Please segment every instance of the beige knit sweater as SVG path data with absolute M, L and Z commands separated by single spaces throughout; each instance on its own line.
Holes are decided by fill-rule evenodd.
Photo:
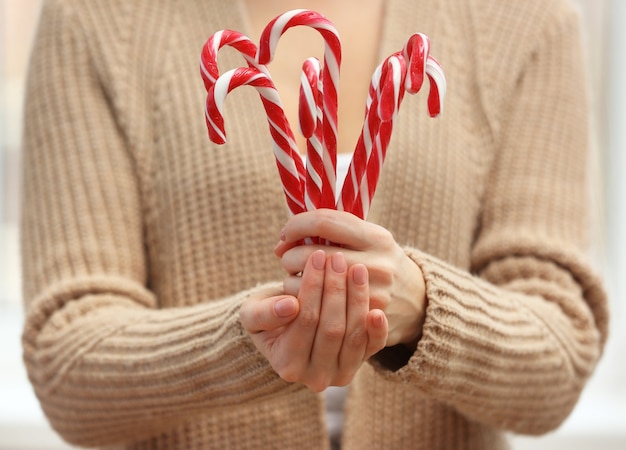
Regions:
M 260 103 L 253 89 L 240 89 L 226 101 L 228 144 L 220 148 L 208 142 L 203 113 L 205 93 L 198 71 L 199 49 L 211 33 L 221 28 L 246 29 L 235 2 L 223 0 L 47 0 L 35 48 L 28 87 L 24 158 L 23 258 L 27 315 L 23 336 L 24 356 L 30 379 L 50 423 L 64 439 L 76 445 L 141 449 L 318 449 L 327 446 L 321 398 L 304 387 L 282 381 L 255 348 L 238 321 L 238 309 L 247 294 L 285 277 L 272 250 L 288 216 Z M 556 428 L 569 414 L 599 358 L 607 330 L 607 311 L 602 287 L 585 262 L 586 205 L 587 105 L 577 17 L 565 0 L 439 0 L 426 2 L 387 0 L 380 57 L 399 49 L 412 31 L 427 32 L 447 75 L 449 89 L 443 116 L 434 121 L 427 117 L 423 94 L 405 99 L 369 219 L 388 228 L 426 276 L 428 306 L 423 336 L 413 355 L 389 348 L 362 369 L 350 387 L 344 434 L 344 449 L 506 449 L 504 431 L 537 434 Z M 241 65 L 241 58 L 228 52 L 224 65 Z

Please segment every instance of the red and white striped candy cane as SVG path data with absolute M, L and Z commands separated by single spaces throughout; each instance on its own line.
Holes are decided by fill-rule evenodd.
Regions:
M 263 101 L 272 139 L 275 158 L 289 209 L 294 214 L 302 213 L 305 209 L 303 192 L 300 180 L 300 175 L 292 155 L 294 151 L 288 122 L 274 84 L 268 75 L 255 68 L 238 68 L 229 71 L 218 77 L 213 86 L 209 89 L 206 102 L 205 115 L 210 139 L 217 144 L 222 144 L 226 142 L 226 137 L 223 114 L 223 104 L 227 94 L 237 87 L 246 85 L 255 87 Z
M 367 163 L 373 147 L 373 143 L 380 125 L 380 118 L 376 113 L 378 106 L 378 96 L 376 89 L 380 82 L 383 64 L 380 64 L 373 73 L 370 84 L 370 88 L 366 104 L 366 111 L 362 130 L 357 141 L 349 167 L 341 190 L 336 203 L 336 209 L 349 212 L 353 212 L 353 205 L 360 188 L 360 184 L 367 167 Z
M 397 113 L 403 96 L 402 88 L 410 93 L 416 93 L 421 89 L 425 76 L 428 76 L 431 85 L 428 100 L 428 108 L 431 116 L 436 117 L 442 110 L 446 87 L 445 75 L 440 65 L 430 54 L 430 42 L 427 36 L 417 33 L 410 37 L 402 52 L 402 59 L 393 63 L 405 64 L 406 68 L 395 72 L 397 77 L 405 69 L 404 85 L 400 86 L 395 82 L 390 82 L 389 74 L 383 75 L 384 68 L 388 67 L 389 59 L 377 68 L 373 75 L 367 102 L 366 118 L 338 204 L 338 208 L 349 211 L 362 218 L 366 217 L 377 185 L 393 126 L 393 119 Z M 384 95 L 380 86 L 384 90 L 393 87 L 394 95 L 390 92 Z M 388 99 L 381 104 L 377 103 L 382 99 Z M 391 57 L 398 57 L 399 52 Z
M 447 86 L 445 75 L 441 66 L 436 59 L 429 55 L 426 65 L 426 73 L 428 76 L 430 84 L 430 90 L 428 100 L 428 107 L 431 117 L 437 117 L 443 110 L 443 104 Z
M 220 49 L 225 46 L 231 47 L 238 51 L 248 64 L 249 67 L 253 67 L 270 77 L 267 66 L 258 63 L 256 59 L 257 47 L 248 37 L 239 32 L 231 30 L 220 30 L 209 37 L 202 49 L 200 64 L 200 72 L 207 92 L 213 85 L 219 76 L 219 70 L 217 57 Z M 292 155 L 299 173 L 299 177 L 303 189 L 305 182 L 305 171 L 304 166 L 299 158 L 298 151 Z M 292 130 L 288 127 L 287 131 L 290 141 L 290 148 L 298 150 L 295 140 Z M 267 101 L 262 98 L 263 103 Z
M 416 94 L 421 88 L 426 75 L 426 63 L 430 53 L 430 40 L 425 34 L 419 33 L 415 33 L 409 37 L 403 49 L 403 53 L 404 57 L 407 62 L 407 76 L 405 84 L 406 91 L 412 94 Z
M 308 58 L 303 64 L 301 76 L 301 82 L 299 102 L 299 123 L 300 131 L 306 139 L 307 151 L 305 202 L 307 210 L 318 209 L 321 205 L 324 175 L 323 171 L 322 122 L 322 99 L 321 68 L 319 61 L 315 58 Z
M 379 80 L 379 86 L 375 86 L 377 94 L 376 101 L 372 103 L 370 110 L 374 109 L 379 121 L 379 125 L 373 141 L 372 149 L 368 159 L 366 171 L 360 182 L 358 193 L 352 207 L 352 213 L 363 219 L 367 218 L 369 210 L 380 176 L 395 122 L 405 91 L 405 82 L 407 75 L 407 64 L 405 59 L 399 52 L 387 58 L 383 65 L 381 76 Z
M 236 31 L 228 30 L 220 30 L 210 36 L 202 48 L 200 62 L 200 72 L 207 92 L 218 78 L 219 72 L 217 56 L 220 49 L 225 46 L 229 46 L 237 50 L 243 57 L 250 67 L 254 67 L 260 71 L 269 75 L 266 66 L 259 64 L 256 60 L 257 46 L 246 36 Z
M 318 13 L 307 10 L 294 10 L 280 15 L 268 24 L 261 36 L 261 43 L 258 48 L 246 37 L 238 32 L 223 30 L 212 35 L 203 48 L 200 67 L 204 83 L 208 93 L 205 113 L 210 139 L 217 143 L 224 143 L 226 138 L 221 110 L 226 94 L 238 86 L 249 85 L 256 88 L 262 100 L 270 127 L 276 160 L 290 210 L 295 214 L 311 208 L 325 207 L 343 209 L 363 218 L 367 216 L 386 154 L 396 116 L 405 92 L 416 93 L 420 90 L 425 78 L 429 79 L 428 111 L 433 118 L 441 113 L 446 89 L 446 80 L 441 66 L 430 54 L 430 42 L 427 36 L 417 33 L 410 37 L 402 52 L 391 55 L 374 72 L 367 101 L 364 125 L 340 196 L 336 200 L 337 92 L 341 59 L 341 45 L 337 31 L 331 22 Z M 279 38 L 287 29 L 299 25 L 309 26 L 319 31 L 325 39 L 324 66 L 321 76 L 319 62 L 313 58 L 306 61 L 303 67 L 299 109 L 299 126 L 307 141 L 308 168 L 305 172 L 293 134 L 266 66 L 273 58 Z M 216 53 L 225 45 L 233 47 L 241 53 L 250 68 L 237 68 L 219 77 Z
M 317 30 L 323 36 L 325 43 L 324 58 L 322 78 L 323 82 L 323 118 L 322 122 L 324 155 L 323 159 L 324 167 L 323 172 L 324 176 L 321 207 L 335 208 L 337 138 L 338 132 L 338 92 L 341 58 L 341 45 L 339 35 L 333 24 L 319 13 L 308 10 L 293 10 L 285 13 L 272 20 L 266 27 L 262 33 L 257 55 L 257 62 L 261 64 L 268 64 L 273 59 L 279 38 L 288 29 L 295 26 L 308 26 Z
M 388 120 L 395 106 L 389 104 L 388 95 L 384 95 L 385 105 L 381 108 L 379 104 L 381 97 L 381 87 L 388 76 L 390 60 L 399 56 L 399 52 L 390 56 L 377 67 L 372 76 L 366 106 L 365 118 L 361 133 L 357 142 L 347 174 L 337 202 L 337 209 L 353 213 L 362 218 L 362 215 L 355 211 L 355 203 L 359 197 L 361 189 L 361 183 L 366 173 L 367 167 L 381 124 L 381 112 L 385 111 Z M 362 212 L 363 208 L 359 206 L 358 210 Z
M 428 37 L 421 33 L 414 33 L 408 40 L 403 50 L 403 54 L 408 64 L 406 84 L 406 89 L 409 93 L 414 94 L 420 90 L 424 80 L 425 76 L 428 76 L 430 84 L 430 90 L 428 100 L 428 109 L 431 117 L 437 117 L 442 111 L 446 88 L 446 81 L 445 76 L 441 67 L 437 60 L 430 55 L 430 41 Z

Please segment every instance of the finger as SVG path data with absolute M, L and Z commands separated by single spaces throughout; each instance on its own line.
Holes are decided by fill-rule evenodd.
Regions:
M 311 254 L 318 249 L 323 249 L 328 256 L 339 252 L 343 253 L 349 267 L 357 262 L 357 260 L 363 258 L 363 253 L 348 249 L 336 246 L 325 246 L 304 245 L 293 248 L 284 253 L 281 259 L 281 264 L 284 270 L 293 276 L 301 272 Z
M 315 338 L 311 360 L 312 377 L 313 383 L 317 382 L 319 388 L 323 389 L 330 384 L 338 368 L 339 355 L 345 334 L 346 325 L 347 265 L 344 255 L 339 252 L 328 257 L 326 265 L 320 320 Z
M 247 301 L 241 307 L 239 313 L 239 319 L 244 328 L 251 334 L 267 331 L 274 330 L 284 326 L 293 320 L 298 313 L 299 307 L 298 303 L 294 297 L 282 295 L 259 300 Z
M 368 341 L 368 333 L 366 321 L 369 310 L 369 296 L 368 275 L 367 268 L 361 264 L 352 265 L 348 273 L 348 294 L 346 320 L 346 331 L 344 340 L 339 357 L 339 370 L 346 379 L 341 384 L 347 384 L 363 361 Z
M 293 275 L 286 277 L 283 283 L 283 289 L 285 294 L 292 295 L 295 297 L 298 297 L 302 282 L 302 277 L 298 275 Z
M 300 241 L 291 242 L 287 242 L 283 239 L 281 234 L 281 240 L 279 240 L 274 249 L 274 254 L 280 258 L 282 258 L 283 254 L 287 251 L 291 249 L 300 245 Z
M 281 258 L 281 264 L 283 268 L 288 274 L 293 275 L 301 273 L 304 269 L 308 260 L 313 253 L 318 250 L 323 250 L 327 256 L 331 253 L 334 253 L 341 250 L 341 248 L 329 246 L 319 246 L 310 244 L 306 245 L 297 246 L 285 252 Z
M 312 254 L 307 263 L 302 275 L 298 298 L 300 310 L 298 315 L 286 330 L 285 335 L 286 346 L 285 351 L 290 358 L 288 373 L 286 379 L 298 380 L 300 375 L 305 372 L 309 365 L 312 350 L 319 321 L 325 274 L 326 256 L 324 250 L 318 250 Z
M 281 258 L 281 264 L 284 270 L 291 275 L 300 274 L 304 269 L 308 260 L 313 253 L 318 250 L 327 250 L 331 247 L 322 247 L 314 245 L 301 245 L 290 249 L 283 254 Z
M 364 359 L 368 359 L 376 353 L 385 347 L 388 335 L 388 321 L 383 311 L 378 309 L 369 310 L 366 320 L 368 335 L 368 342 L 364 357 Z
M 369 248 L 379 240 L 388 238 L 389 232 L 377 225 L 362 220 L 352 214 L 346 212 L 327 209 L 319 209 L 295 215 L 291 217 L 281 232 L 281 240 L 275 249 L 276 255 L 281 255 L 292 247 L 292 244 L 309 236 L 318 236 L 328 241 L 344 245 L 350 248 L 361 249 Z

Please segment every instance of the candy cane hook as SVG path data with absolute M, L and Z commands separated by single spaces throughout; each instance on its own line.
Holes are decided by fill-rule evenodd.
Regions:
M 322 203 L 323 207 L 334 208 L 335 202 L 336 178 L 336 162 L 338 127 L 338 92 L 341 58 L 341 44 L 338 32 L 332 23 L 322 15 L 313 11 L 300 9 L 287 12 L 273 19 L 262 32 L 257 55 L 257 62 L 261 64 L 269 64 L 274 57 L 279 38 L 290 28 L 296 26 L 307 26 L 315 29 L 321 34 L 325 41 L 322 79 L 323 89 L 323 113 L 322 126 L 324 157 L 324 173 Z
M 270 77 L 257 69 L 253 68 L 238 68 L 229 71 L 218 77 L 214 85 L 209 89 L 206 102 L 205 114 L 209 137 L 215 144 L 222 144 L 226 142 L 226 136 L 223 113 L 223 104 L 227 94 L 237 87 L 247 85 L 254 87 L 262 98 L 272 138 L 274 154 L 289 208 L 293 214 L 297 214 L 305 210 L 304 200 L 299 170 L 296 165 L 296 160 L 292 157 L 294 141 L 290 137 L 289 125 L 277 91 Z

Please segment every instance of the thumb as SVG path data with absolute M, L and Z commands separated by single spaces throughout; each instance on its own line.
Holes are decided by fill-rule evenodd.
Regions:
M 261 332 L 274 330 L 284 326 L 291 322 L 296 316 L 299 311 L 299 303 L 295 297 L 286 295 L 281 295 L 257 300 L 251 299 L 245 302 L 242 306 L 239 313 L 239 319 L 245 329 L 252 334 Z

